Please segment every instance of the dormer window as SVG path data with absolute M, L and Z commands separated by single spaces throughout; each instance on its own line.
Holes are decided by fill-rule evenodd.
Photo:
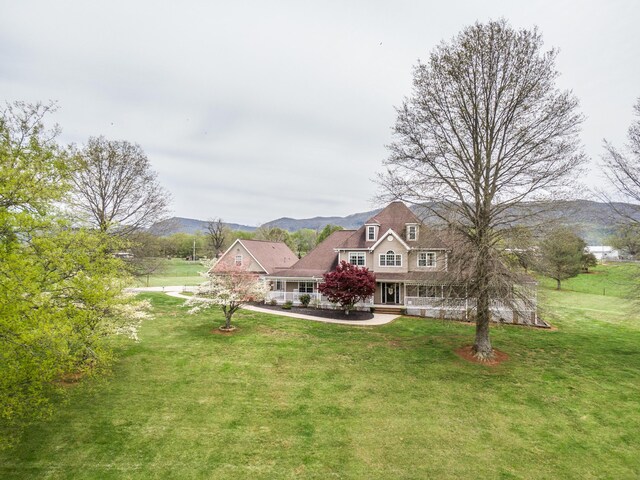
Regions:
M 375 241 L 377 238 L 377 227 L 373 225 L 368 225 L 370 226 L 367 226 L 366 232 L 367 238 L 366 236 L 367 241 Z
M 418 236 L 418 226 L 416 225 L 407 225 L 407 234 L 406 236 L 408 241 L 413 241 L 417 240 Z

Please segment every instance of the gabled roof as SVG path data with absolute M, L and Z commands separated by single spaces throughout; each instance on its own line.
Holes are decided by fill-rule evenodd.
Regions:
M 402 202 L 396 201 L 391 203 L 386 207 L 364 223 L 377 223 L 388 228 L 390 228 L 398 232 L 402 231 L 407 223 L 421 223 L 417 216 Z
M 236 244 L 241 244 L 254 260 L 258 263 L 265 273 L 269 274 L 279 269 L 290 267 L 296 263 L 298 259 L 294 252 L 283 242 L 274 242 L 257 240 L 237 239 L 227 250 L 222 256 L 221 260 L 231 251 Z M 211 270 L 215 271 L 216 267 Z
M 422 248 L 447 249 L 446 245 L 434 231 L 423 224 L 417 216 L 402 202 L 397 201 L 391 203 L 382 210 L 365 222 L 365 226 L 357 230 L 338 247 L 339 249 L 364 248 L 370 248 L 382 238 L 383 232 L 388 232 L 390 229 L 394 231 L 400 239 L 412 248 Z M 408 242 L 406 238 L 406 224 L 420 224 L 419 231 L 418 240 Z M 378 237 L 375 241 L 367 241 L 366 238 L 366 224 L 379 224 Z
M 370 247 L 372 251 L 373 250 L 381 243 L 382 243 L 387 236 L 391 235 L 394 237 L 408 250 L 411 248 L 398 233 L 392 229 L 388 229 L 385 233 L 381 234 L 380 233 L 378 240 Z
M 272 273 L 271 276 L 277 277 L 302 278 L 315 277 L 320 278 L 323 274 L 331 271 L 335 269 L 337 264 L 338 255 L 334 249 L 355 232 L 352 230 L 340 230 L 334 232 L 322 242 L 301 259 L 296 262 L 292 267 L 285 270 Z

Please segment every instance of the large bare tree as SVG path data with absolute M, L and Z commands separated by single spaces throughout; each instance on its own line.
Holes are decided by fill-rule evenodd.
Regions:
M 475 24 L 466 28 L 449 42 L 443 42 L 433 50 L 427 63 L 420 63 L 414 68 L 413 91 L 398 110 L 386 173 L 380 176 L 384 196 L 423 205 L 445 222 L 464 246 L 464 269 L 470 294 L 476 298 L 476 332 L 473 351 L 480 360 L 494 356 L 489 333 L 491 297 L 504 295 L 517 277 L 508 275 L 501 258 L 500 247 L 504 230 L 531 213 L 524 202 L 528 200 L 543 200 L 567 187 L 575 171 L 585 160 L 577 137 L 583 116 L 578 111 L 578 100 L 568 91 L 560 91 L 556 85 L 555 50 L 543 51 L 541 34 L 536 30 L 514 30 L 503 20 Z
M 623 200 L 636 204 L 640 203 L 640 97 L 634 107 L 636 118 L 628 130 L 627 138 L 628 142 L 623 150 L 617 148 L 605 139 L 604 171 L 613 187 Z M 637 211 L 626 209 L 612 201 L 610 196 L 603 194 L 616 211 L 626 220 L 638 225 Z
M 228 230 L 229 230 L 221 218 L 210 219 L 206 224 L 206 228 L 208 239 L 213 249 L 215 259 L 221 253 L 226 241 Z
M 101 136 L 90 138 L 85 147 L 78 152 L 76 170 L 72 178 L 73 186 L 72 204 L 83 220 L 101 231 L 114 234 L 125 235 L 150 226 L 161 219 L 166 215 L 171 196 L 159 183 L 156 172 L 151 168 L 150 161 L 140 146 L 126 141 L 111 141 Z

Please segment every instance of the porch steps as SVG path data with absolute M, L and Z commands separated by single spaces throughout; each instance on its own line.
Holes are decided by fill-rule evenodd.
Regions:
M 404 307 L 398 306 L 377 306 L 377 305 L 373 308 L 375 308 L 375 313 L 386 314 L 398 315 L 402 315 Z

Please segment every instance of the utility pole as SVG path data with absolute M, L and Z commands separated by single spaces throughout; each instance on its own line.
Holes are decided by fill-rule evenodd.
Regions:
M 193 248 L 192 261 L 195 261 L 196 259 L 195 252 L 196 254 L 196 242 L 194 238 L 193 244 Z

